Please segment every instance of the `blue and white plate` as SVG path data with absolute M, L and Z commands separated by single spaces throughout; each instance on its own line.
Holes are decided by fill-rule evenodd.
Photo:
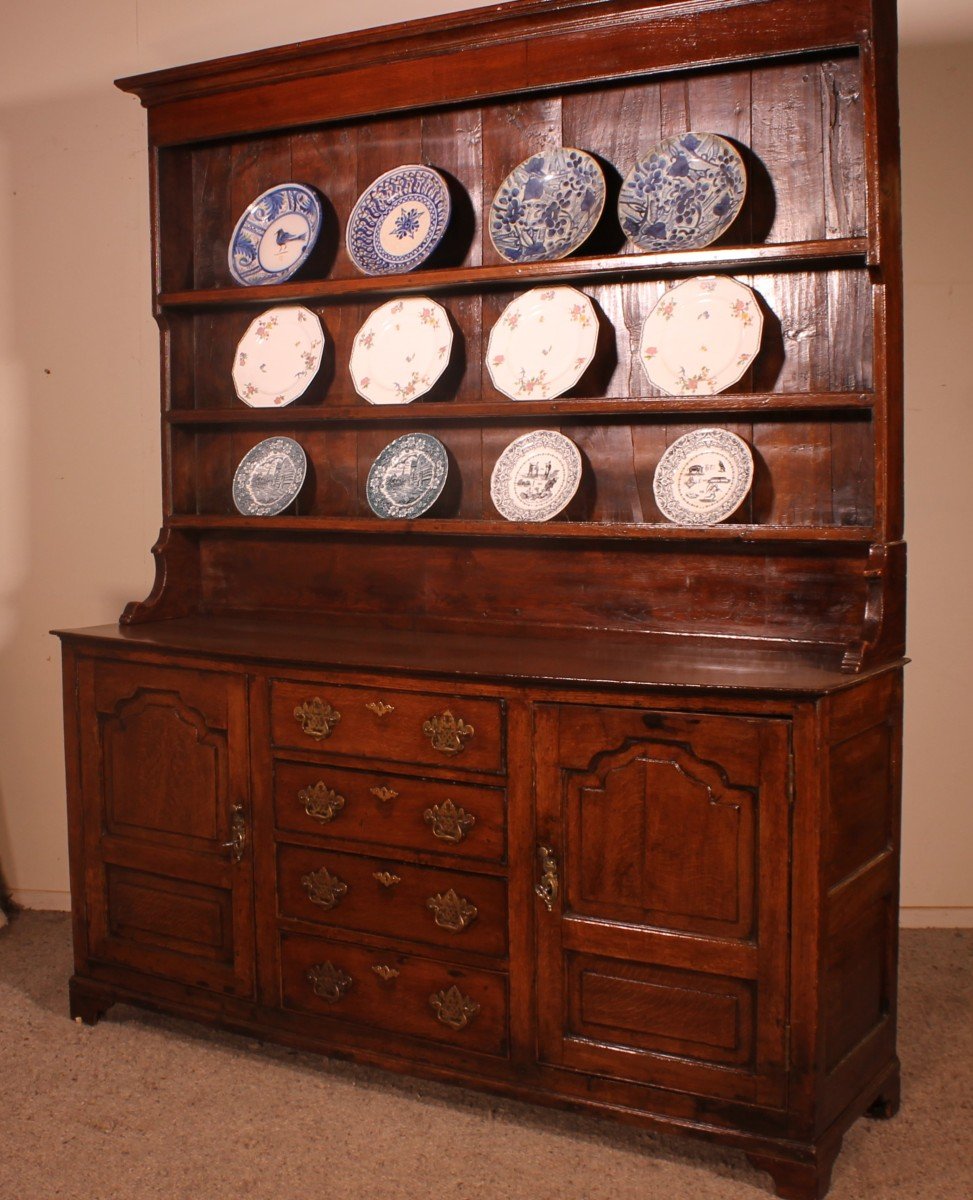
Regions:
M 437 247 L 444 236 L 451 215 L 451 202 L 446 180 L 437 172 L 425 165 L 402 165 L 380 176 L 360 196 L 349 219 L 346 234 L 347 250 L 356 268 L 366 275 L 378 275 L 411 271 L 427 259 Z
M 366 496 L 372 510 L 378 517 L 406 519 L 418 517 L 430 509 L 442 493 L 448 473 L 448 456 L 444 445 L 436 438 L 426 433 L 410 433 L 397 438 L 381 451 L 370 468 L 366 485 Z
M 688 525 L 714 524 L 724 520 L 738 509 L 749 492 L 753 478 L 753 456 L 747 443 L 730 431 L 718 428 L 704 428 L 694 430 L 676 439 L 665 451 L 656 468 L 653 481 L 655 499 L 663 515 L 674 523 Z
M 606 191 L 604 176 L 596 160 L 584 151 L 569 147 L 557 147 L 532 156 L 515 168 L 499 187 L 492 202 L 489 219 L 490 237 L 499 254 L 510 263 L 562 259 L 581 245 L 592 232 L 603 211 Z
M 322 207 L 319 197 L 309 188 L 299 183 L 283 183 L 275 186 L 262 193 L 248 207 L 238 221 L 229 245 L 228 262 L 230 272 L 235 281 L 245 286 L 281 283 L 291 278 L 307 260 L 316 242 L 322 222 Z
M 582 459 L 576 444 L 557 430 L 534 430 L 517 438 L 507 446 L 494 465 L 491 477 L 491 500 L 502 516 L 512 522 L 540 522 L 549 520 L 565 508 L 577 492 L 582 474 Z
M 716 134 L 690 132 L 660 142 L 635 166 L 622 184 L 618 204 L 619 221 L 626 236 L 644 251 L 659 252 L 698 249 L 711 244 L 726 231 L 739 214 L 746 192 L 746 172 L 742 158 L 730 143 Z
M 240 462 L 234 475 L 232 493 L 235 506 L 243 516 L 273 516 L 279 514 L 295 500 L 301 489 L 306 475 L 307 461 L 303 448 L 293 439 L 285 437 L 271 437 L 260 442 L 249 451 Z

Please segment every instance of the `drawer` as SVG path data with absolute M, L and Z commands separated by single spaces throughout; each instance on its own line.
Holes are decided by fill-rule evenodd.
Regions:
M 437 693 L 404 692 L 382 687 L 361 687 L 320 682 L 301 683 L 275 679 L 271 685 L 271 726 L 273 745 L 366 758 L 450 767 L 454 769 L 498 773 L 504 768 L 504 729 L 502 701 Z
M 501 1057 L 508 1054 L 508 1014 L 507 979 L 503 973 L 460 966 L 397 951 L 371 949 L 323 938 L 284 933 L 280 937 L 282 1005 L 287 1009 L 335 1018 L 352 1024 L 456 1046 Z
M 506 882 L 500 879 L 327 850 L 283 845 L 278 847 L 278 888 L 280 915 L 344 928 L 498 956 L 504 955 L 507 947 L 507 905 Z
M 368 844 L 403 848 L 429 853 L 442 853 L 496 863 L 505 862 L 505 793 L 502 789 L 438 780 L 378 773 L 373 770 L 276 760 L 273 767 L 276 822 L 279 829 Z

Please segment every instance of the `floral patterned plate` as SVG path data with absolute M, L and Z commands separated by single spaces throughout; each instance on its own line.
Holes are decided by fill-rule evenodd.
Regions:
M 546 521 L 561 512 L 576 494 L 581 479 L 582 461 L 577 446 L 561 433 L 549 430 L 535 430 L 516 439 L 507 446 L 495 464 L 491 478 L 491 499 L 502 516 L 511 521 Z
M 247 453 L 238 465 L 233 479 L 232 492 L 234 504 L 243 516 L 277 516 L 295 500 L 301 489 L 306 475 L 307 461 L 303 448 L 293 439 L 285 437 L 271 437 L 260 442 Z
M 759 349 L 764 317 L 751 289 L 731 278 L 710 276 L 689 279 L 665 291 L 643 323 L 639 349 L 640 360 L 650 382 L 670 395 L 715 395 L 736 383 L 749 367 Z
M 619 221 L 626 236 L 643 250 L 659 252 L 695 249 L 708 246 L 723 234 L 739 214 L 746 193 L 746 172 L 742 158 L 729 142 L 714 133 L 689 133 L 666 139 L 657 145 L 635 166 L 622 184 L 618 202 Z
M 603 210 L 606 190 L 604 176 L 596 160 L 584 151 L 568 147 L 557 147 L 530 157 L 515 168 L 499 187 L 493 200 L 489 218 L 489 232 L 494 246 L 503 258 L 512 263 L 561 259 L 581 245 L 594 229 Z
M 237 222 L 228 249 L 228 264 L 231 275 L 236 282 L 246 286 L 281 283 L 292 277 L 307 260 L 316 242 L 322 221 L 322 208 L 320 200 L 313 190 L 299 183 L 283 183 L 275 186 L 264 192 L 251 203 Z
M 749 491 L 753 475 L 753 459 L 747 443 L 731 432 L 716 427 L 695 430 L 679 438 L 668 447 L 656 468 L 653 485 L 656 501 L 663 515 L 672 522 L 691 525 L 713 524 L 723 520 L 737 510 Z
M 486 359 L 489 373 L 495 388 L 513 400 L 547 400 L 563 394 L 578 382 L 594 358 L 599 334 L 598 318 L 589 298 L 572 287 L 536 288 L 515 298 L 506 308 L 491 330 Z
M 283 406 L 291 403 L 304 393 L 320 366 L 325 340 L 319 319 L 312 311 L 300 306 L 285 306 L 268 309 L 252 322 L 238 344 L 232 370 L 232 377 L 238 398 L 251 407 L 259 408 Z
M 371 313 L 355 337 L 350 359 L 350 370 L 356 391 L 371 404 L 407 404 L 430 390 L 447 367 L 454 335 L 448 315 L 440 305 L 424 297 L 408 297 L 389 301 Z
M 396 439 L 381 451 L 370 468 L 366 485 L 366 497 L 371 508 L 378 517 L 405 519 L 418 517 L 430 509 L 442 493 L 448 473 L 448 457 L 445 447 L 437 438 L 425 433 L 409 433 Z
M 360 196 L 349 219 L 346 232 L 346 245 L 353 264 L 365 275 L 411 272 L 430 256 L 444 236 L 451 213 L 451 201 L 446 181 L 438 172 L 426 166 L 412 164 L 398 167 L 381 175 Z

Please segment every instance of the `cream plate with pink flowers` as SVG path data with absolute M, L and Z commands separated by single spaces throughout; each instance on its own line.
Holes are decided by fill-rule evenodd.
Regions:
M 237 397 L 252 408 L 280 407 L 291 403 L 303 394 L 319 369 L 326 339 L 318 316 L 302 306 L 284 306 L 268 309 L 252 322 L 237 346 L 232 372 Z
M 509 304 L 491 330 L 486 359 L 489 373 L 495 388 L 513 400 L 548 400 L 563 394 L 578 382 L 594 358 L 599 332 L 598 319 L 590 299 L 571 287 L 536 288 L 517 297 Z
M 390 301 L 372 312 L 360 329 L 354 341 L 350 361 L 350 370 L 356 391 L 370 403 L 378 405 L 410 403 L 430 390 L 448 365 L 454 335 L 448 315 L 440 305 L 425 297 L 407 297 Z
M 762 313 L 755 295 L 748 287 L 729 277 L 708 276 L 689 279 L 666 291 L 644 321 L 639 348 L 640 360 L 650 382 L 669 395 L 714 395 L 732 386 L 745 373 L 759 350 L 763 321 Z

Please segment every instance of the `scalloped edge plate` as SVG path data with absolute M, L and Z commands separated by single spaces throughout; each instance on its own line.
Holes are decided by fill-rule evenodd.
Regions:
M 513 400 L 548 400 L 564 394 L 579 381 L 594 359 L 600 330 L 599 321 L 591 300 L 583 293 L 571 287 L 534 288 L 510 302 L 492 328 L 488 340 L 486 363 L 493 387 Z
M 727 276 L 701 276 L 681 282 L 664 292 L 643 322 L 639 346 L 639 358 L 649 382 L 669 395 L 715 395 L 735 384 L 750 367 L 759 350 L 763 331 L 763 315 L 755 293 L 745 285 Z
M 428 392 L 443 374 L 449 362 L 453 339 L 452 326 L 446 309 L 426 297 L 411 296 L 392 300 L 372 311 L 356 335 L 349 361 L 349 369 L 356 392 L 373 405 L 408 404 Z
M 302 306 L 278 306 L 265 311 L 252 321 L 237 346 L 232 371 L 232 376 L 237 397 L 252 408 L 272 408 L 286 406 L 304 394 L 319 369 L 326 341 L 320 320 L 314 312 Z

